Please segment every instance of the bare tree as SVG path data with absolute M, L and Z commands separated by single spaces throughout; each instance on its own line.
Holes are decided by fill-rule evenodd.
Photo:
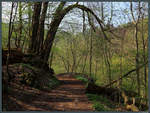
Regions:
M 10 41 L 12 34 L 14 25 L 13 27 L 13 23 L 15 19 L 18 6 L 18 4 L 17 4 L 14 17 L 13 16 L 13 10 L 15 6 L 15 4 L 13 1 L 12 3 L 10 16 L 9 25 L 8 38 L 8 45 L 7 43 L 8 47 L 8 54 L 6 63 L 7 69 L 8 78 L 8 82 L 9 84 L 12 78 L 11 74 L 9 72 L 9 60 L 10 56 L 11 52 L 10 54 L 11 50 Z
M 130 5 L 130 9 L 133 21 L 134 21 L 135 29 L 134 35 L 136 43 L 136 58 L 135 59 L 136 63 L 136 67 L 139 67 L 139 45 L 138 32 L 138 25 L 140 17 L 140 13 L 138 15 L 137 20 L 135 19 L 133 11 L 133 5 L 131 1 Z M 141 93 L 141 88 L 140 75 L 140 71 L 138 68 L 136 71 L 137 77 L 138 91 L 138 95 L 142 94 Z M 138 8 L 139 12 L 140 12 L 140 1 L 138 4 Z

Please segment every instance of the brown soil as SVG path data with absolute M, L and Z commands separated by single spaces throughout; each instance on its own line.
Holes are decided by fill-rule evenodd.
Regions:
M 54 89 L 50 91 L 43 91 L 32 88 L 24 85 L 18 84 L 18 83 L 14 81 L 11 83 L 11 87 L 8 94 L 4 93 L 3 94 L 3 108 L 5 108 L 9 111 L 94 111 L 93 107 L 92 109 L 92 104 L 88 99 L 86 96 L 85 91 L 85 85 L 80 81 L 75 79 L 75 78 L 67 76 L 57 76 L 58 79 L 62 81 L 62 84 L 55 89 Z

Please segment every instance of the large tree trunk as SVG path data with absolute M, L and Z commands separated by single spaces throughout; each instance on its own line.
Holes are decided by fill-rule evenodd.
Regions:
M 57 20 L 57 18 L 53 20 L 50 25 L 51 26 L 49 31 L 48 31 L 46 40 L 44 42 L 43 48 L 40 52 L 41 58 L 44 59 L 45 62 L 49 61 L 48 60 L 51 49 L 53 42 L 53 41 L 55 37 L 55 35 L 57 31 L 59 25 L 61 21 L 62 20 L 58 18 Z
M 51 49 L 53 42 L 53 41 L 55 37 L 55 35 L 59 26 L 59 25 L 61 22 L 61 21 L 65 15 L 65 14 L 62 13 L 62 10 L 66 2 L 61 2 L 56 10 L 54 14 L 54 17 L 51 23 L 49 28 L 50 28 L 47 34 L 46 39 L 44 42 L 43 48 L 41 49 L 40 53 L 39 53 L 42 59 L 44 59 L 45 62 L 49 61 L 48 60 Z
M 44 38 L 44 24 L 47 10 L 48 4 L 48 2 L 44 2 L 46 3 L 43 3 L 43 8 L 42 13 L 40 19 L 38 31 L 37 36 L 37 42 L 36 45 L 37 43 L 36 48 L 36 52 L 39 53 L 40 49 L 42 49 Z
M 39 24 L 39 20 L 40 16 L 41 8 L 42 3 L 40 2 L 38 2 L 34 4 L 34 11 L 32 19 L 32 30 L 31 43 L 29 49 L 29 51 L 34 52 L 35 52 L 36 43 L 37 37 L 37 33 Z

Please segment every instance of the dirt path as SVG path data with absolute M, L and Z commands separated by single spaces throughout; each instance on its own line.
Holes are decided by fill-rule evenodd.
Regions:
M 16 90 L 11 91 L 11 94 L 7 95 L 4 96 L 5 100 L 5 101 L 3 101 L 3 104 L 6 104 L 5 102 L 6 101 L 7 101 L 7 105 L 5 106 L 7 106 L 9 110 L 18 111 L 26 110 L 27 111 L 33 110 L 36 111 L 93 111 L 92 107 L 92 103 L 88 101 L 88 99 L 85 94 L 85 86 L 81 81 L 74 79 L 76 78 L 64 76 L 60 77 L 57 76 L 57 78 L 63 82 L 62 85 L 51 91 L 42 91 L 34 89 L 32 89 L 28 87 L 24 87 L 25 90 L 24 91 L 20 90 L 22 88 L 15 86 L 15 88 Z

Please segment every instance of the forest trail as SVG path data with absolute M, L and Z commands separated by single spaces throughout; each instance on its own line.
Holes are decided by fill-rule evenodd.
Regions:
M 86 97 L 85 90 L 85 83 L 84 85 L 81 81 L 77 80 L 74 78 L 68 75 L 69 76 L 66 75 L 62 76 L 57 76 L 58 79 L 64 83 L 54 90 L 53 90 L 48 94 L 50 94 L 52 98 L 53 97 L 51 101 L 53 101 L 53 103 L 51 104 L 55 110 L 60 111 L 93 111 L 92 107 L 92 103 L 88 101 L 88 98 Z
M 50 91 L 43 91 L 28 87 L 24 87 L 25 90 L 21 90 L 19 89 L 21 88 L 16 86 L 15 90 L 11 91 L 10 94 L 4 96 L 6 101 L 7 101 L 7 105 L 5 106 L 10 107 L 7 109 L 14 111 L 94 111 L 94 109 L 92 107 L 92 103 L 90 102 L 86 96 L 85 91 L 85 84 L 84 84 L 80 81 L 70 76 L 65 75 L 63 76 L 58 76 L 57 74 L 57 78 L 61 81 L 62 81 L 62 84 L 55 89 L 54 89 Z M 5 102 L 4 103 L 5 105 Z

